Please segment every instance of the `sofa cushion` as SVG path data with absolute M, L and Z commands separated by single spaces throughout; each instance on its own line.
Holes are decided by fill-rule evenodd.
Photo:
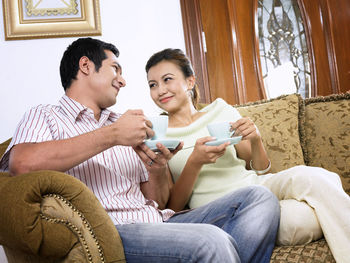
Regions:
M 270 263 L 297 263 L 308 262 L 313 263 L 317 262 L 321 263 L 335 263 L 334 258 L 324 238 L 320 240 L 303 245 L 293 246 L 276 246 L 273 251 L 271 258 Z
M 8 139 L 8 140 L 0 144 L 0 159 L 5 152 L 7 148 L 10 143 L 11 139 Z
M 301 134 L 305 155 L 305 161 L 307 165 L 322 167 L 339 174 L 342 180 L 343 186 L 346 192 L 350 195 L 350 94 L 341 94 L 324 97 L 309 98 L 305 100 L 305 121 L 301 126 Z
M 298 107 L 302 107 L 302 98 L 296 94 L 291 94 L 268 100 L 264 100 L 250 103 L 243 105 L 234 105 L 243 117 L 250 117 L 260 131 L 265 148 L 272 164 L 271 172 L 277 172 L 297 165 L 301 165 L 305 164 L 299 136 L 299 118 L 301 118 L 301 112 Z

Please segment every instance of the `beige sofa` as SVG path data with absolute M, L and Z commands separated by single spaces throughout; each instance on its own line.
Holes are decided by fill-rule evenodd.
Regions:
M 342 94 L 323 97 L 317 97 L 304 100 L 299 95 L 292 95 L 284 96 L 268 101 L 260 101 L 236 107 L 243 116 L 248 116 L 256 123 L 262 136 L 264 144 L 272 163 L 272 172 L 276 172 L 297 165 L 306 165 L 322 167 L 339 174 L 342 181 L 344 190 L 350 195 L 350 94 Z M 273 252 L 271 262 L 335 262 L 331 253 L 325 240 L 323 239 L 303 246 L 281 247 L 276 247 Z
M 82 183 L 76 179 L 63 173 L 48 171 L 39 171 L 11 178 L 8 173 L 0 173 L 0 244 L 3 245 L 9 262 L 125 262 L 121 240 L 111 220 L 91 191 Z M 345 191 L 350 192 L 350 94 L 321 97 L 303 100 L 300 96 L 294 94 L 266 101 L 260 101 L 236 107 L 243 116 L 249 116 L 254 120 L 264 139 L 265 146 L 272 162 L 272 171 L 278 171 L 293 166 L 303 164 L 323 167 L 338 173 L 341 177 Z M 322 239 L 303 246 L 283 247 L 276 247 L 273 252 L 271 262 L 335 262 L 325 240 Z M 4 153 L 9 141 L 0 144 L 0 155 Z

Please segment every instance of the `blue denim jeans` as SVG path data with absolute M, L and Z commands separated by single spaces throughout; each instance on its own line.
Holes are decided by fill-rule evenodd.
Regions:
M 116 226 L 121 237 L 127 262 L 198 262 L 202 263 L 209 262 L 241 262 L 258 263 L 269 262 L 272 251 L 274 246 L 279 223 L 280 213 L 278 200 L 267 188 L 260 186 L 251 186 L 238 190 L 199 208 L 175 214 L 167 222 L 156 224 L 129 224 Z

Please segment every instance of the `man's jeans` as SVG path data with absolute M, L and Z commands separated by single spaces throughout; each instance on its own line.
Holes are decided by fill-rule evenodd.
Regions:
M 229 263 L 234 262 L 261 263 L 270 261 L 270 257 L 274 246 L 279 223 L 280 213 L 278 200 L 267 188 L 260 186 L 250 186 L 231 193 L 204 206 L 185 212 L 177 213 L 164 223 L 154 224 L 129 224 L 116 226 L 121 237 L 127 262 L 198 262 L 202 263 L 211 262 Z

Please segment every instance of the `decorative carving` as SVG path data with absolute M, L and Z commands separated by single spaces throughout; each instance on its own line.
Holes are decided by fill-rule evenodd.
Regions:
M 275 90 L 267 90 L 267 94 L 276 95 L 295 92 L 301 94 L 304 98 L 309 97 L 310 81 L 310 74 L 308 52 L 306 47 L 305 34 L 298 5 L 295 0 L 263 0 L 259 0 L 259 29 L 260 51 L 263 68 L 263 73 L 265 81 L 265 88 Z M 282 75 L 287 82 L 285 86 L 286 90 L 277 86 L 281 86 L 280 80 Z

